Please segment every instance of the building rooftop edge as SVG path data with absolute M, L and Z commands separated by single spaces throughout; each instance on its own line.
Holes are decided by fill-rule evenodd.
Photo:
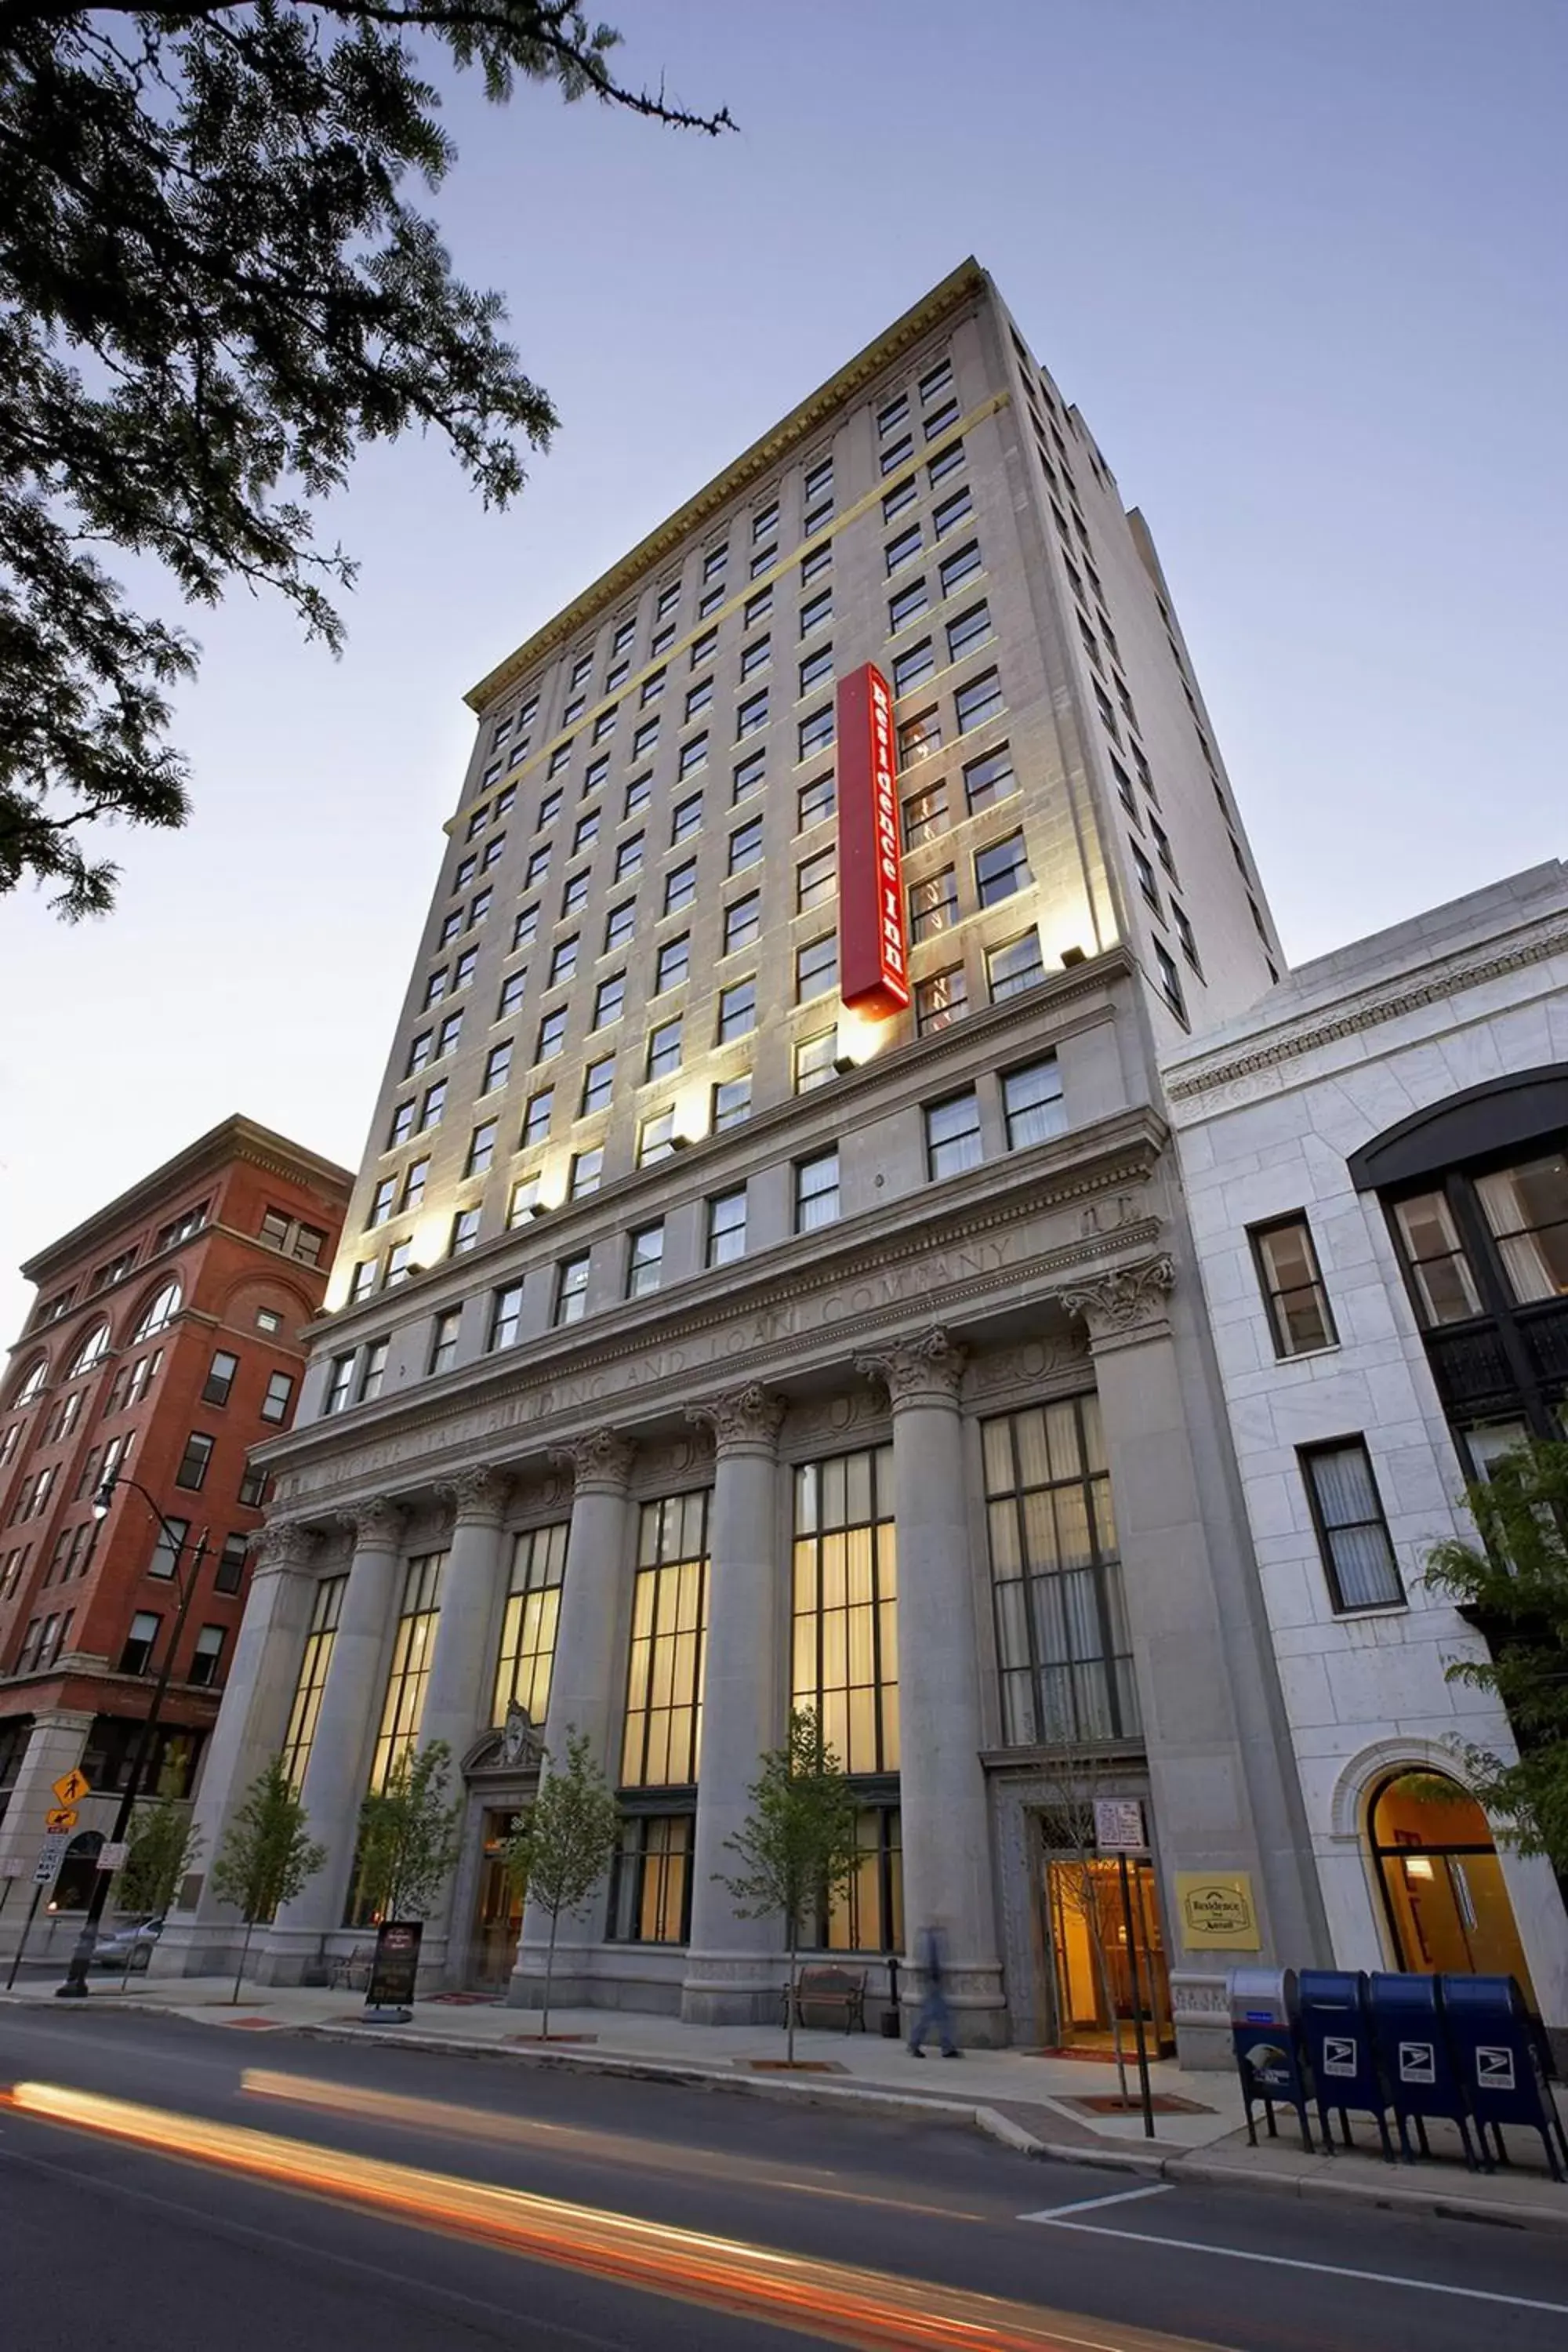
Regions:
M 351 1193 L 355 1174 L 241 1114 L 233 1114 L 132 1184 L 58 1238 L 36 1252 L 18 1267 L 24 1280 L 41 1285 L 60 1265 L 140 1215 L 176 1186 L 229 1158 L 263 1156 L 284 1159 L 299 1172 Z
M 779 460 L 791 446 L 804 439 L 856 388 L 949 312 L 988 289 L 991 280 L 972 255 L 801 402 L 469 689 L 463 699 L 476 714 L 629 586 L 736 492 Z

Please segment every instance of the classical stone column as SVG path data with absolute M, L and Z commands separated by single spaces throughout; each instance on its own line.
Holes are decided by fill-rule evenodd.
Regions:
M 635 1457 L 635 1445 L 614 1429 L 602 1428 L 551 1454 L 552 1465 L 574 1477 L 574 1502 L 563 1570 L 545 1735 L 552 1753 L 563 1756 L 568 1732 L 584 1734 L 611 1786 L 619 1779 L 619 1760 L 611 1745 L 618 1725 L 614 1680 L 619 1655 L 620 1605 L 629 1550 L 627 1484 Z M 600 1942 L 600 1895 L 595 1895 L 582 1918 L 563 1917 L 558 1925 L 552 2001 L 582 2004 L 592 1993 L 585 1950 Z M 512 2006 L 539 2007 L 550 1922 L 530 1904 L 507 1999 Z
M 251 1783 L 283 1745 L 307 1633 L 320 1585 L 314 1568 L 319 1544 L 315 1530 L 302 1522 L 276 1521 L 250 1538 L 250 1580 L 244 1614 L 216 1726 L 206 1745 L 193 1816 L 198 1843 L 191 1876 L 197 1897 L 192 1907 L 176 1906 L 152 1956 L 150 1973 L 167 1977 L 230 1972 L 244 1933 L 231 1906 L 220 1906 L 211 1889 L 211 1873 L 228 1822 Z
M 776 1444 L 785 1401 L 752 1383 L 689 1412 L 687 1419 L 711 1428 L 717 1452 L 710 1522 L 701 1748 L 692 1869 L 691 1924 L 681 2014 L 689 2022 L 740 2025 L 777 2019 L 779 1922 L 737 1918 L 730 1895 L 716 1875 L 738 1866 L 724 1843 L 743 1823 L 761 1752 L 780 1743 L 784 1698 L 779 1655 L 780 1623 Z
M 905 1937 L 914 1974 L 910 1997 L 919 1997 L 919 1937 L 934 1922 L 944 1931 L 948 1995 L 958 2041 L 971 2046 L 995 2046 L 1006 2040 L 1007 2022 L 998 1948 L 987 1794 L 981 1760 L 982 1717 L 959 1393 L 965 1351 L 934 1328 L 860 1361 L 858 1370 L 887 1386 L 893 1414 L 900 1744 L 900 1801 Z
M 292 1902 L 280 1908 L 257 1969 L 263 1982 L 296 1983 L 317 1956 L 323 1937 L 342 1924 L 354 1858 L 360 1808 L 365 1790 L 378 1714 L 384 1698 L 388 1639 L 399 1602 L 405 1507 L 394 1499 L 379 1496 L 352 1511 L 355 1545 L 301 1792 L 311 1835 L 327 1846 L 327 1861 Z
M 448 1798 L 462 1797 L 461 1759 L 489 1719 L 496 1628 L 504 1570 L 501 1522 L 511 1488 L 510 1476 L 489 1465 L 465 1469 L 437 1490 L 453 1505 L 454 1514 L 419 1730 L 419 1746 L 442 1739 L 451 1751 Z M 451 1950 L 453 1885 L 449 1883 L 440 1908 L 426 1922 L 421 1953 L 422 1979 L 440 1981 L 454 1958 L 461 1965 L 461 1954 Z
M 1173 1259 L 1161 1253 L 1084 1278 L 1058 1295 L 1062 1307 L 1084 1319 L 1089 1339 L 1104 1433 L 1150 1779 L 1179 2052 L 1188 2065 L 1228 2063 L 1224 1977 L 1230 1964 L 1274 1958 L 1295 1966 L 1325 1959 L 1307 1831 L 1241 1505 L 1225 1448 L 1223 1407 L 1210 1383 L 1200 1334 L 1173 1329 Z M 1195 1952 L 1185 1947 L 1173 1882 L 1176 1870 L 1247 1874 L 1263 1941 L 1259 1952 Z
M 58 1804 L 51 1784 L 79 1766 L 95 1718 L 91 1710 L 51 1708 L 39 1711 L 34 1717 L 18 1773 L 0 1830 L 0 1855 L 21 1860 L 25 1870 L 16 1884 L 0 1880 L 0 1893 L 9 1887 L 4 1913 L 0 1915 L 0 1954 L 13 1955 L 22 1933 L 33 1893 L 32 1873 L 42 1849 L 45 1812 Z M 119 1799 L 111 1795 L 102 1803 L 89 1797 L 79 1808 L 78 1832 L 96 1829 L 107 1836 Z M 37 1924 L 29 1949 L 44 1957 L 47 1919 Z

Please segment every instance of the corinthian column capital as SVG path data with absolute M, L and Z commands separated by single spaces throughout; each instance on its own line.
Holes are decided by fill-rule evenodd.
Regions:
M 551 1450 L 551 1465 L 572 1475 L 576 1493 L 597 1491 L 620 1494 L 626 1491 L 636 1454 L 636 1445 L 617 1431 L 605 1426 Z
M 1163 1319 L 1165 1301 L 1175 1283 L 1173 1257 L 1163 1253 L 1084 1278 L 1057 1294 L 1059 1305 L 1068 1313 L 1081 1318 L 1087 1325 L 1091 1342 L 1110 1341 Z
M 512 1483 L 510 1474 L 492 1465 L 474 1465 L 462 1469 L 437 1486 L 437 1492 L 452 1507 L 456 1523 L 499 1526 L 510 1494 Z
M 857 1359 L 856 1369 L 860 1377 L 883 1384 L 895 1412 L 909 1403 L 957 1403 L 967 1350 L 938 1326 L 922 1333 L 893 1341 L 876 1355 Z
M 787 1408 L 785 1400 L 757 1383 L 749 1383 L 687 1410 L 688 1422 L 711 1430 L 718 1456 L 736 1451 L 773 1451 Z
M 384 1496 L 371 1497 L 363 1502 L 347 1507 L 342 1515 L 343 1521 L 353 1530 L 355 1549 L 394 1550 L 398 1548 L 407 1516 L 407 1506 L 397 1498 Z
M 254 1575 L 305 1570 L 311 1565 L 317 1547 L 317 1534 L 311 1527 L 301 1521 L 276 1520 L 251 1533 L 247 1549 Z

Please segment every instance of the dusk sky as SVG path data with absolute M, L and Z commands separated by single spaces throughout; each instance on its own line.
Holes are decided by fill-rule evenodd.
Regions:
M 122 836 L 120 911 L 72 930 L 30 895 L 0 905 L 8 971 L 0 1162 L 0 1331 L 13 1335 L 28 1295 L 9 1269 L 233 1110 L 355 1166 L 471 738 L 463 690 L 969 252 L 984 264 L 1152 528 L 1288 951 L 1298 961 L 1568 848 L 1560 707 L 1564 662 L 1560 563 L 1568 531 L 1567 5 L 1554 0 L 626 0 L 605 4 L 627 37 L 619 69 L 699 108 L 728 104 L 740 133 L 714 142 L 526 89 L 503 110 L 459 83 L 447 109 L 461 159 L 431 208 L 465 278 L 504 291 L 522 360 L 559 405 L 563 430 L 510 514 L 487 514 L 435 443 L 376 452 L 325 524 L 363 563 L 342 661 L 304 643 L 285 609 L 237 592 L 222 612 L 191 616 L 205 656 L 176 729 L 193 764 L 195 814 L 184 835 Z

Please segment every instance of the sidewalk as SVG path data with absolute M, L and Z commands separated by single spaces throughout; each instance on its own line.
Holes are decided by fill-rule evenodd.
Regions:
M 1140 2112 L 1105 2113 L 1118 2088 L 1114 2066 L 1020 2051 L 967 2052 L 959 2062 L 914 2058 L 901 2042 L 863 2033 L 799 2030 L 795 2038 L 796 2073 L 783 2073 L 783 2029 L 700 2027 L 643 2012 L 552 2008 L 549 2042 L 540 2041 L 537 2013 L 466 1996 L 423 1999 L 408 2025 L 367 2021 L 363 1997 L 343 1991 L 245 1986 L 236 2006 L 224 1980 L 163 1979 L 93 1985 L 94 2004 L 168 2014 L 256 2037 L 275 2031 L 679 2082 L 697 2082 L 757 2095 L 946 2120 L 976 2128 L 1029 2156 L 1298 2195 L 1347 2196 L 1403 2211 L 1464 2213 L 1521 2226 L 1568 2231 L 1568 2186 L 1552 2181 L 1535 2133 L 1509 2132 L 1510 2168 L 1490 2175 L 1467 2172 L 1452 2126 L 1428 2126 L 1436 2161 L 1408 2167 L 1384 2164 L 1370 2118 L 1354 2123 L 1359 2148 L 1329 2158 L 1302 2150 L 1293 2116 L 1281 2112 L 1279 2139 L 1248 2146 L 1238 2084 L 1231 2072 L 1191 2074 L 1166 2061 L 1151 2064 L 1157 2137 L 1146 2138 Z M 53 2000 L 53 1984 L 19 1988 L 0 2000 L 26 2007 Z M 1130 2090 L 1136 2103 L 1136 2070 L 1129 2063 Z

